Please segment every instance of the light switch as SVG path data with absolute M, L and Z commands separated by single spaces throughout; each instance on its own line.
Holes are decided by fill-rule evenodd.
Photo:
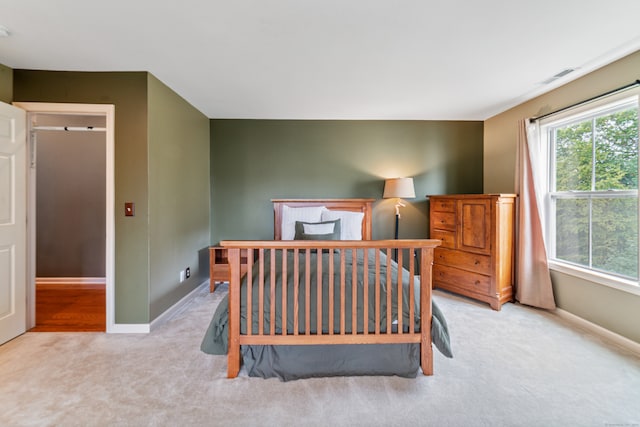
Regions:
M 125 202 L 125 216 L 134 216 L 135 212 L 135 207 L 133 202 Z

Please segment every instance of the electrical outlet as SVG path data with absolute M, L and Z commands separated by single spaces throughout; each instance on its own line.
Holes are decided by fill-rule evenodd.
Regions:
M 187 267 L 185 271 L 186 280 L 187 279 L 191 278 L 190 277 L 190 267 Z
M 185 271 L 180 271 L 179 276 L 179 278 L 180 282 L 184 282 L 185 280 Z

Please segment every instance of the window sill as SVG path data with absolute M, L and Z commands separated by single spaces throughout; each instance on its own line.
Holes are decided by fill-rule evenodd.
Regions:
M 625 292 L 640 296 L 640 287 L 637 281 L 619 278 L 570 265 L 556 261 L 548 260 L 550 270 L 556 271 L 586 280 L 591 282 L 609 287 Z

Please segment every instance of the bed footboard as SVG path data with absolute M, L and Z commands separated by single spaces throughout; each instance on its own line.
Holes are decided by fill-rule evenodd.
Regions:
M 420 343 L 420 364 L 424 375 L 433 375 L 433 357 L 431 335 L 432 308 L 431 301 L 433 249 L 440 244 L 439 240 L 425 239 L 420 240 L 332 241 L 224 241 L 220 245 L 227 248 L 230 269 L 229 306 L 228 378 L 236 377 L 240 369 L 241 359 L 240 345 L 306 345 Z M 243 282 L 241 276 L 241 252 L 246 251 L 249 272 Z M 394 259 L 399 266 L 407 265 L 406 270 L 394 268 Z M 419 285 L 419 301 L 415 301 L 415 291 Z

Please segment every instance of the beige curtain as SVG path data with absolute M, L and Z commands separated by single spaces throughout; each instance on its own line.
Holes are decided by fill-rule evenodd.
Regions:
M 516 191 L 519 195 L 516 240 L 516 300 L 523 304 L 548 309 L 556 309 L 548 265 L 540 214 L 540 200 L 541 194 L 537 192 L 536 173 L 532 166 L 540 163 L 541 150 L 532 148 L 538 141 L 537 135 L 529 135 L 537 133 L 535 127 L 526 120 L 521 120 L 518 125 L 518 149 L 516 171 Z

